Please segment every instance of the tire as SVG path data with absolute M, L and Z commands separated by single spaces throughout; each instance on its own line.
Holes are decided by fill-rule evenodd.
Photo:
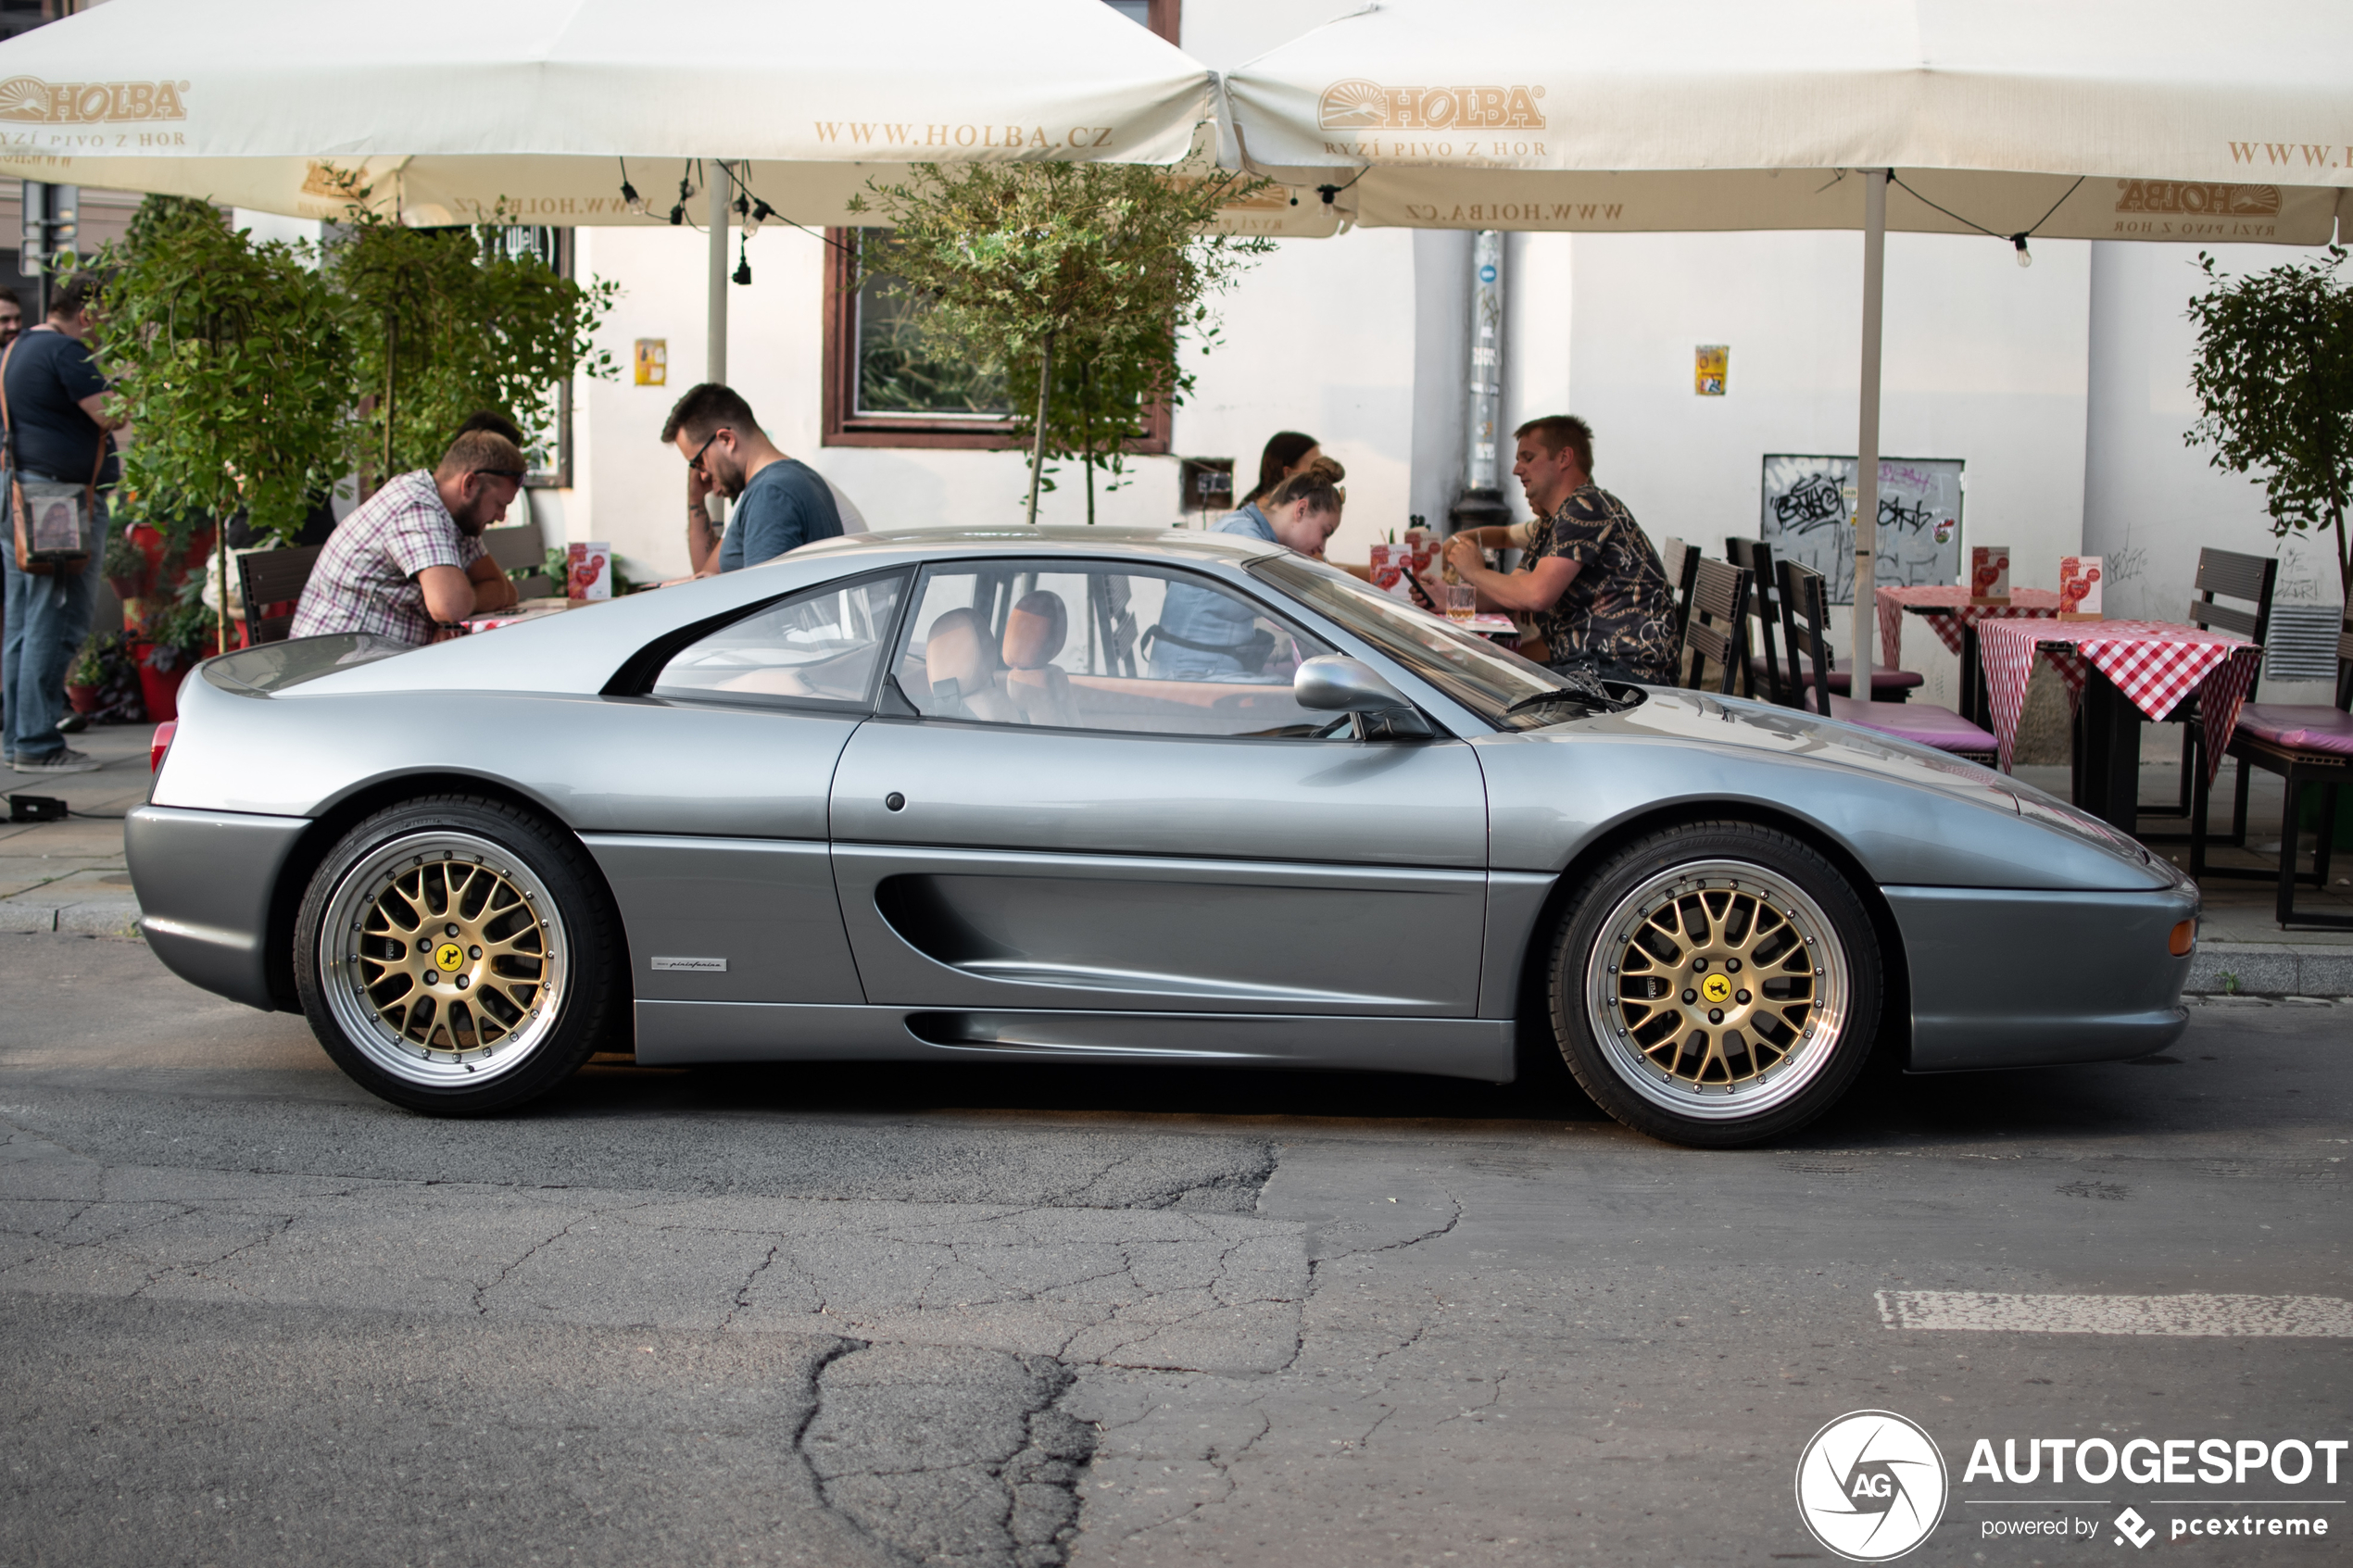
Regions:
M 1819 853 L 1787 834 L 1751 823 L 1715 820 L 1655 834 L 1621 848 L 1589 876 L 1567 906 L 1554 933 L 1547 992 L 1555 1035 L 1567 1065 L 1587 1095 L 1621 1123 L 1655 1137 L 1696 1147 L 1731 1148 L 1782 1136 L 1818 1117 L 1843 1096 L 1872 1050 L 1882 998 L 1881 954 L 1872 923 L 1856 890 Z
M 302 1007 L 319 1041 L 346 1073 L 380 1098 L 427 1114 L 463 1116 L 509 1110 L 549 1091 L 577 1070 L 603 1039 L 625 997 L 619 926 L 591 859 L 571 834 L 510 803 L 448 794 L 405 802 L 367 817 L 338 842 L 311 877 L 296 921 L 295 966 Z

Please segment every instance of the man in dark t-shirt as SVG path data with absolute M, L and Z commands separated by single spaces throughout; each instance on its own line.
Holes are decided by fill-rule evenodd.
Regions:
M 744 399 L 726 385 L 706 383 L 688 391 L 673 408 L 662 429 L 661 440 L 675 445 L 688 462 L 686 540 L 690 563 L 698 577 L 759 564 L 812 541 L 840 535 L 844 531 L 830 487 L 811 467 L 782 453 L 760 427 Z M 735 500 L 735 510 L 723 542 L 711 529 L 705 499 L 712 493 Z
M 1478 590 L 1479 605 L 1522 615 L 1545 646 L 1543 657 L 1553 668 L 1639 684 L 1672 684 L 1676 659 L 1672 591 L 1656 550 L 1623 503 L 1592 482 L 1591 429 L 1573 416 L 1553 416 L 1520 426 L 1515 470 L 1540 521 L 1525 538 L 1518 529 L 1489 528 L 1459 533 L 1447 542 L 1447 561 Z M 1484 567 L 1480 546 L 1524 546 L 1528 556 L 1519 571 L 1504 575 Z
M 21 478 L 78 486 L 111 486 L 116 476 L 109 433 L 123 423 L 108 408 L 107 385 L 88 347 L 100 283 L 87 273 L 70 276 L 58 290 L 44 324 L 19 334 L 7 347 L 4 372 L 10 442 Z M 0 549 L 6 566 L 5 638 L 0 638 L 0 705 L 5 705 L 5 760 L 19 772 L 93 771 L 99 764 L 65 745 L 64 733 L 86 723 L 68 709 L 64 678 L 91 625 L 107 521 L 103 487 L 94 500 L 91 523 L 92 556 L 78 568 L 60 566 L 46 574 L 21 571 L 12 546 Z

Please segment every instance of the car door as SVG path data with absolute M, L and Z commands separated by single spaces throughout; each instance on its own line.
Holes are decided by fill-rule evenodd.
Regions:
M 797 593 L 690 637 L 682 647 L 657 649 L 641 695 L 607 701 L 622 722 L 607 729 L 627 756 L 609 759 L 603 768 L 642 783 L 636 799 L 600 799 L 594 816 L 624 830 L 583 834 L 615 896 L 629 939 L 641 1060 L 710 1055 L 713 1040 L 760 1048 L 791 1020 L 771 1007 L 751 1028 L 741 1003 L 856 1008 L 864 1000 L 841 924 L 826 838 L 827 791 L 841 748 L 868 714 L 908 573 L 891 572 Z
M 1125 561 L 999 560 L 934 565 L 917 583 L 877 716 L 844 749 L 831 795 L 835 871 L 850 944 L 869 1002 L 892 1006 L 1470 1019 L 1476 1010 L 1484 899 L 1485 809 L 1481 774 L 1468 746 L 1453 739 L 1357 741 L 1349 721 L 1296 706 L 1290 677 L 1299 659 L 1331 650 L 1249 596 L 1207 576 Z

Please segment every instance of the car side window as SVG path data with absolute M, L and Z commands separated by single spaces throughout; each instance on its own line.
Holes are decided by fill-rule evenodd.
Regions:
M 871 707 L 883 652 L 906 583 L 903 575 L 894 574 L 844 585 L 837 584 L 795 595 L 713 632 L 670 659 L 651 686 L 655 696 L 784 706 L 828 705 Z
M 1032 727 L 1210 736 L 1311 739 L 1348 734 L 1346 721 L 1298 706 L 1290 684 L 1300 661 L 1332 650 L 1327 645 L 1269 614 L 1249 597 L 1194 573 L 1117 565 L 1012 560 L 936 567 L 925 572 L 892 670 L 902 694 L 925 717 Z

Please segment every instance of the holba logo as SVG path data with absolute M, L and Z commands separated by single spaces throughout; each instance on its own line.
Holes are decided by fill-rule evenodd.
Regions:
M 1831 1551 L 1851 1561 L 1875 1562 L 1900 1557 L 1927 1538 L 1939 1522 L 1947 1499 L 1947 1476 L 1942 1455 L 1927 1433 L 1907 1419 L 1889 1411 L 1861 1411 L 1838 1418 L 1818 1432 L 1804 1449 L 1796 1472 L 1796 1496 L 1801 1516 L 1815 1537 Z

